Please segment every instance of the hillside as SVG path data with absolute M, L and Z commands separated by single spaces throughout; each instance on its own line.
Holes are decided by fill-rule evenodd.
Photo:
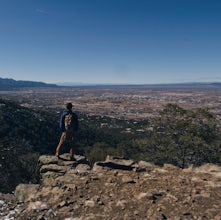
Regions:
M 42 111 L 23 107 L 12 101 L 0 99 L 0 156 L 0 176 L 0 192 L 12 192 L 18 183 L 36 182 L 35 172 L 37 161 L 40 154 L 54 154 L 60 137 L 59 122 L 60 114 L 58 110 Z M 117 144 L 125 140 L 129 141 L 132 136 L 121 132 L 128 124 L 129 122 L 121 120 L 117 120 L 98 116 L 91 116 L 80 114 L 80 130 L 78 134 L 78 147 L 77 152 L 87 155 L 91 162 L 101 159 L 104 159 L 107 154 L 111 152 L 116 154 L 121 151 L 115 148 Z M 105 124 L 111 124 L 111 128 L 102 126 Z M 61 150 L 64 152 L 68 150 L 65 147 Z M 130 122 L 133 129 L 133 123 Z
M 53 137 L 55 135 L 59 136 L 58 118 L 49 113 L 42 111 L 37 111 L 22 107 L 14 102 L 0 99 L 0 147 L 0 177 L 0 192 L 10 192 L 19 182 L 27 182 L 34 178 L 34 172 L 39 154 L 44 153 L 52 152 L 53 148 L 57 143 L 57 139 Z
M 1 78 L 0 76 L 0 90 L 7 89 L 7 90 L 10 89 L 16 88 L 33 87 L 57 87 L 57 85 L 55 84 L 50 84 L 42 82 L 29 81 L 19 80 L 10 79 L 6 78 Z
M 155 220 L 178 219 L 182 220 L 193 219 L 207 219 L 220 220 L 221 212 L 220 208 L 221 194 L 221 167 L 210 164 L 206 164 L 200 167 L 190 167 L 183 169 L 169 164 L 165 164 L 161 167 L 145 161 L 140 161 L 136 163 L 132 160 L 108 156 L 104 162 L 96 162 L 91 168 L 85 157 L 75 155 L 76 161 L 67 161 L 67 154 L 63 154 L 60 160 L 54 156 L 44 155 L 39 158 L 39 166 L 40 184 L 21 184 L 16 187 L 15 195 L 8 195 L 0 194 L 0 203 L 1 219 L 19 219 L 17 220 L 30 219 L 79 220 L 97 220 L 101 219 L 110 220 L 114 219 L 119 220 L 146 219 Z
M 206 109 L 187 110 L 183 109 L 176 105 L 168 104 L 160 114 L 160 118 L 154 118 L 151 122 L 148 119 L 139 121 L 118 119 L 101 116 L 83 114 L 78 112 L 80 123 L 80 129 L 77 136 L 77 146 L 76 153 L 86 155 L 91 165 L 95 162 L 104 160 L 107 155 L 123 156 L 137 161 L 142 160 L 148 161 L 162 166 L 163 164 L 168 163 L 184 168 L 188 167 L 191 164 L 200 166 L 206 163 L 221 164 L 221 130 L 220 121 Z M 44 154 L 54 154 L 60 137 L 59 124 L 59 110 L 38 111 L 33 109 L 23 107 L 14 102 L 0 99 L 0 121 L 1 125 L 0 130 L 0 176 L 0 192 L 12 192 L 17 184 L 37 181 L 35 173 L 38 156 Z M 61 152 L 66 153 L 68 149 L 65 145 Z

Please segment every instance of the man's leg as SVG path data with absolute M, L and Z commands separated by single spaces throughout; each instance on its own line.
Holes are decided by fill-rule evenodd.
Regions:
M 74 148 L 75 147 L 71 146 L 70 151 L 70 158 L 71 160 L 74 159 Z
M 75 143 L 75 136 L 76 136 L 74 132 L 72 135 L 71 133 L 71 139 L 70 146 L 71 144 L 70 149 L 70 159 L 73 160 L 74 159 L 74 155 Z
M 56 154 L 54 155 L 58 157 L 60 153 L 60 150 L 65 140 L 65 135 L 66 137 L 65 132 L 62 132 L 59 143 L 56 149 Z

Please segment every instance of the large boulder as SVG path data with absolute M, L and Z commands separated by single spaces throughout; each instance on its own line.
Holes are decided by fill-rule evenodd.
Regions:
M 19 184 L 16 188 L 14 194 L 18 201 L 23 201 L 21 202 L 30 201 L 31 198 L 34 198 L 35 194 L 38 192 L 40 185 L 38 184 Z

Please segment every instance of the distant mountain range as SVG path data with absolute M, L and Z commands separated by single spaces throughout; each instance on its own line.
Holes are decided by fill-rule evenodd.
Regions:
M 29 81 L 17 80 L 6 78 L 1 78 L 0 76 L 0 89 L 11 89 L 15 88 L 32 87 L 57 87 L 57 85 L 55 84 L 50 84 L 42 82 Z
M 193 82 L 175 83 L 168 83 L 150 84 L 140 84 L 114 83 L 91 83 L 73 82 L 59 82 L 55 84 L 62 87 L 148 87 L 152 88 L 157 87 L 206 87 L 221 87 L 221 82 Z
M 92 83 L 72 82 L 62 82 L 64 83 L 59 82 L 55 84 L 48 84 L 48 83 L 32 81 L 16 80 L 9 78 L 1 78 L 0 76 L 0 90 L 5 89 L 27 88 L 30 87 L 145 87 L 149 88 L 166 87 L 176 87 L 174 88 L 181 87 L 221 87 L 221 82 L 197 82 L 177 83 L 169 83 L 149 84 L 138 84 L 108 83 Z

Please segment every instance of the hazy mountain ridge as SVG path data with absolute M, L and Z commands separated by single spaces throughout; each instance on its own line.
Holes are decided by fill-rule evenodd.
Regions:
M 158 83 L 152 84 L 144 83 L 146 84 L 126 83 L 92 83 L 74 82 L 59 82 L 55 85 L 66 87 L 107 87 L 121 87 L 125 88 L 132 87 L 145 87 L 149 88 L 162 87 L 172 87 L 170 88 L 177 87 L 196 87 L 194 86 L 201 87 L 219 87 L 221 86 L 221 82 L 195 82 L 171 83 Z
M 42 82 L 31 81 L 17 80 L 12 79 L 8 78 L 1 78 L 0 76 L 0 89 L 11 89 L 15 88 L 32 87 L 57 87 L 57 85 L 55 84 L 50 84 Z
M 149 88 L 160 87 L 196 87 L 194 86 L 201 87 L 219 87 L 221 86 L 221 82 L 198 82 L 170 83 L 163 83 L 147 84 L 149 83 L 142 84 L 122 83 L 94 83 L 74 82 L 58 82 L 55 84 L 47 83 L 38 81 L 20 80 L 15 80 L 11 78 L 1 78 L 0 76 L 0 90 L 3 89 L 13 89 L 18 88 L 39 87 L 118 87 L 122 88 L 127 87 L 125 88 L 132 87 L 145 87 Z

